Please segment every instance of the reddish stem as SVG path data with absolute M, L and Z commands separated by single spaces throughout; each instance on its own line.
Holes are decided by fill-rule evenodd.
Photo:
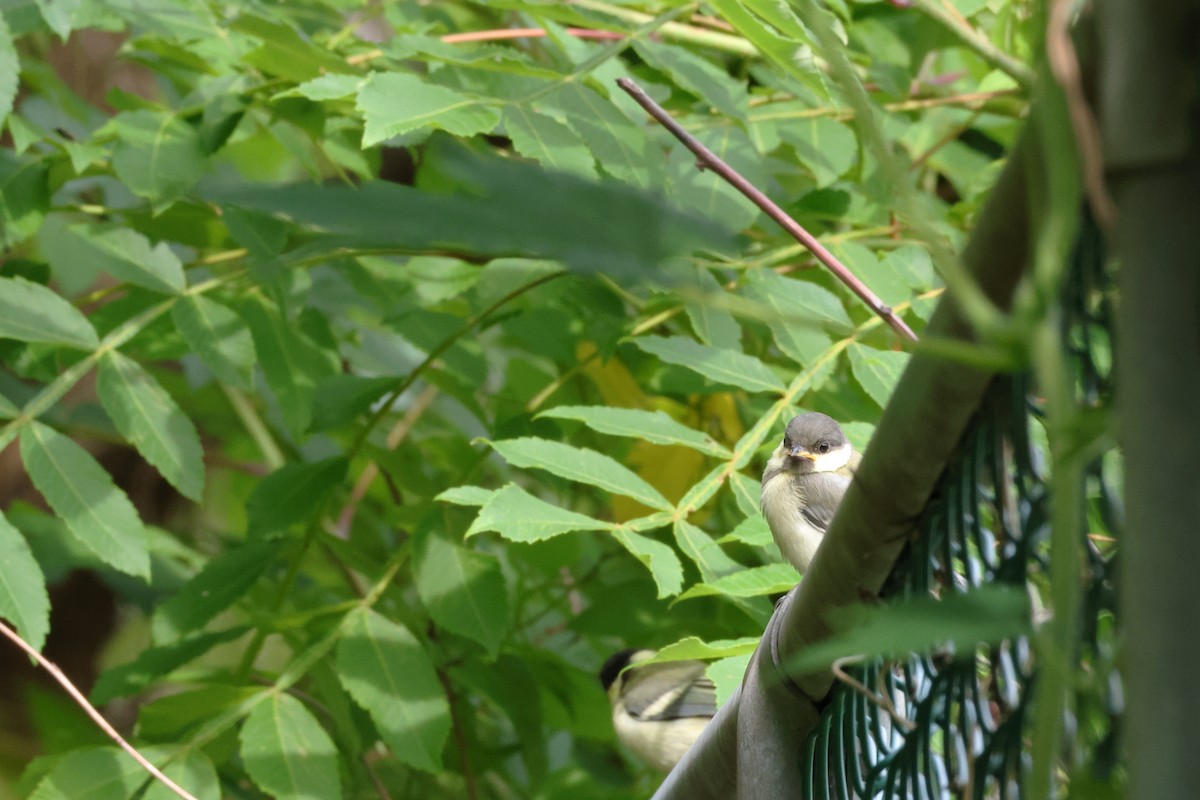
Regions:
M 456 43 L 503 40 L 518 38 L 532 38 L 543 37 L 547 35 L 546 30 L 541 28 L 517 28 L 513 29 L 498 29 L 451 34 L 440 37 L 444 43 Z M 578 38 L 612 40 L 624 38 L 624 34 L 612 31 L 577 28 L 567 28 L 567 33 Z
M 682 128 L 667 112 L 645 93 L 643 89 L 630 79 L 620 78 L 615 82 L 691 151 L 695 154 L 702 169 L 711 169 L 753 202 L 810 252 L 879 316 L 902 336 L 914 342 L 919 338 L 905 322 L 799 223 L 734 169 Z

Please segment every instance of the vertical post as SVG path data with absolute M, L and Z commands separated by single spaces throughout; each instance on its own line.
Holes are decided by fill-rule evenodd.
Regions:
M 1106 169 L 1118 212 L 1115 241 L 1120 270 L 1117 364 L 1119 435 L 1125 456 L 1127 528 L 1120 546 L 1120 585 L 1127 706 L 1127 732 L 1124 738 L 1130 773 L 1129 796 L 1173 800 L 1195 797 L 1200 781 L 1200 761 L 1194 751 L 1200 732 L 1200 684 L 1194 667 L 1200 657 L 1200 606 L 1195 589 L 1200 569 L 1200 273 L 1200 50 L 1200 3 L 1175 0 L 1109 0 L 1100 6 L 1100 105 Z

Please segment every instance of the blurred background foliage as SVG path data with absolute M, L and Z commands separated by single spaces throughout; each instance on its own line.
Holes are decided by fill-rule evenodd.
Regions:
M 681 123 L 794 215 L 919 332 L 942 290 L 929 253 L 960 248 L 1026 113 L 1031 4 L 1004 0 L 869 2 L 506 0 L 425 3 L 0 0 L 0 362 L 4 585 L 0 613 L 63 667 L 126 733 L 198 797 L 627 797 L 648 794 L 658 780 L 617 748 L 595 670 L 617 648 L 676 646 L 679 657 L 708 656 L 722 698 L 731 691 L 771 609 L 770 597 L 798 579 L 780 560 L 758 510 L 758 472 L 788 417 L 800 407 L 835 415 L 861 450 L 907 358 L 896 336 L 747 201 L 709 172 L 614 85 L 633 77 Z M 5 652 L 0 757 L 11 797 L 126 797 L 140 790 L 145 775 L 15 651 Z

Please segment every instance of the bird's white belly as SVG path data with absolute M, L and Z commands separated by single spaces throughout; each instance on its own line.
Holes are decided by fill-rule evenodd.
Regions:
M 669 721 L 638 721 L 623 713 L 613 713 L 614 727 L 620 740 L 642 760 L 661 771 L 669 772 L 682 757 L 699 735 L 709 720 L 707 717 L 693 717 L 673 719 Z

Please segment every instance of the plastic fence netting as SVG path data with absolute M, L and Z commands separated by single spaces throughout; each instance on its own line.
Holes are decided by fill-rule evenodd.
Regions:
M 805 798 L 1020 798 L 1030 759 L 1028 729 L 1037 665 L 1027 636 L 964 652 L 947 648 L 898 660 L 870 659 L 846 668 L 804 750 Z M 996 380 L 923 514 L 919 536 L 906 549 L 883 591 L 885 598 L 943 596 L 994 583 L 1021 587 L 1033 597 L 1035 625 L 1041 612 L 1037 598 L 1047 584 L 1049 508 L 1044 436 L 1036 390 L 1025 375 Z M 1115 540 L 1120 535 L 1119 456 L 1110 451 L 1088 467 L 1087 528 L 1080 531 L 1087 556 L 1075 694 L 1068 716 L 1061 765 L 1072 774 L 1102 779 L 1118 764 L 1115 740 L 1121 713 L 1121 689 L 1113 663 Z M 1112 400 L 1113 301 L 1100 232 L 1085 219 L 1062 297 L 1063 341 L 1074 367 L 1077 398 L 1082 407 L 1104 411 Z

